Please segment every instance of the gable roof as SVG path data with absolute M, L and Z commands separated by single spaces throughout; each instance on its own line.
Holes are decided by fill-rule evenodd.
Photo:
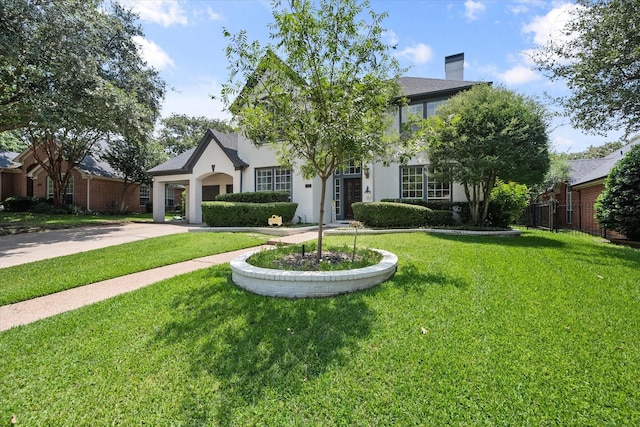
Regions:
M 151 175 L 155 176 L 168 175 L 189 174 L 193 172 L 193 168 L 197 163 L 207 147 L 213 140 L 222 150 L 233 164 L 236 170 L 240 170 L 250 166 L 238 157 L 238 133 L 227 134 L 216 130 L 208 129 L 204 136 L 197 146 L 180 154 L 157 166 L 147 171 Z
M 615 164 L 624 157 L 629 150 L 635 145 L 640 143 L 640 139 L 636 139 L 620 149 L 613 152 L 604 158 L 594 159 L 569 160 L 568 163 L 571 169 L 569 183 L 572 186 L 580 185 L 606 178 Z
M 440 94 L 444 96 L 450 94 L 463 90 L 468 89 L 475 85 L 484 83 L 489 84 L 491 82 L 483 82 L 441 79 L 414 77 L 399 77 L 398 82 L 404 95 L 409 98 L 433 97 Z
M 100 158 L 100 153 L 107 148 L 108 144 L 106 141 L 99 141 L 97 145 L 99 150 L 93 155 L 87 155 L 76 167 L 77 170 L 85 174 L 97 177 L 107 178 L 122 179 L 122 176 L 107 162 Z M 0 168 L 21 168 L 24 161 L 28 156 L 31 151 L 31 146 L 21 153 L 4 152 L 0 150 Z
M 14 159 L 20 154 L 13 152 L 0 150 L 0 169 L 15 168 L 18 166 L 14 163 Z

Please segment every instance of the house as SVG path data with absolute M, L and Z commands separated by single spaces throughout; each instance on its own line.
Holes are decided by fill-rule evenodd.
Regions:
M 66 196 L 66 204 L 80 207 L 81 209 L 100 212 L 118 209 L 123 189 L 123 179 L 108 163 L 101 160 L 96 156 L 86 156 L 84 160 L 73 170 Z M 21 153 L 0 152 L 0 201 L 12 196 L 53 198 L 53 183 L 43 168 L 36 161 L 32 149 L 28 148 Z M 151 202 L 150 186 L 135 185 L 128 199 L 128 212 L 145 212 L 147 204 Z
M 616 163 L 623 158 L 633 145 L 640 143 L 640 139 L 636 139 L 627 145 L 603 158 L 571 160 L 567 162 L 570 168 L 569 179 L 565 182 L 557 184 L 549 192 L 544 195 L 545 200 L 555 200 L 555 217 L 551 220 L 555 222 L 554 228 L 575 229 L 593 234 L 604 234 L 605 230 L 601 229 L 594 216 L 595 212 L 594 205 L 599 195 L 603 192 L 606 179 Z M 610 236 L 619 237 L 617 232 L 605 231 Z
M 304 179 L 300 173 L 279 166 L 274 150 L 267 146 L 257 147 L 240 133 L 226 134 L 210 129 L 196 147 L 148 171 L 153 177 L 153 199 L 162 197 L 168 185 L 185 185 L 187 191 L 186 210 L 187 219 L 194 224 L 202 222 L 201 202 L 211 200 L 219 193 L 266 191 L 272 190 L 289 191 L 292 201 L 299 204 L 295 219 L 300 222 L 320 222 L 329 223 L 353 218 L 352 204 L 361 201 L 378 201 L 389 198 L 399 198 L 450 201 L 466 201 L 462 186 L 449 182 L 441 182 L 435 179 L 428 164 L 415 159 L 404 165 L 396 163 L 385 165 L 380 162 L 365 164 L 351 164 L 343 170 L 336 171 L 330 184 L 325 202 L 325 218 L 318 218 L 321 184 L 319 178 Z M 463 80 L 464 53 L 445 57 L 445 79 L 402 77 L 398 82 L 409 104 L 399 107 L 393 115 L 393 127 L 398 130 L 410 115 L 428 117 L 434 114 L 437 107 L 450 97 L 479 83 Z M 163 221 L 165 213 L 161 205 L 154 205 L 154 221 Z

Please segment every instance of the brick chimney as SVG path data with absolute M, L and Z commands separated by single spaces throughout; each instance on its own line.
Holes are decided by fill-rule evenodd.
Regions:
M 445 56 L 445 79 L 450 80 L 457 80 L 461 81 L 464 80 L 464 53 L 454 54 L 456 55 Z

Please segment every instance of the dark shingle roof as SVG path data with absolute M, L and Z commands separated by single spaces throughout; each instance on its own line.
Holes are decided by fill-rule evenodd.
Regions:
M 0 169 L 3 169 L 8 168 L 12 166 L 14 162 L 12 161 L 20 154 L 14 152 L 4 151 L 0 150 Z
M 245 168 L 249 166 L 238 155 L 238 145 L 239 133 L 228 134 L 220 132 L 216 130 L 209 129 L 197 146 L 149 170 L 148 173 L 152 175 L 166 175 L 187 174 L 192 172 L 195 165 L 210 142 L 215 142 L 222 149 L 234 166 L 236 170 Z
M 417 98 L 423 96 L 433 96 L 441 93 L 444 94 L 456 92 L 466 89 L 483 82 L 453 80 L 413 77 L 399 77 L 398 82 L 402 89 L 404 96 L 411 98 Z
M 587 183 L 607 177 L 614 165 L 625 156 L 632 146 L 640 143 L 640 138 L 628 144 L 620 149 L 613 152 L 604 158 L 594 159 L 585 159 L 568 161 L 571 170 L 569 183 L 573 186 Z

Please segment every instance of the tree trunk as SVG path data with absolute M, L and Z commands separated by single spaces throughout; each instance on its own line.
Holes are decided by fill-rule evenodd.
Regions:
M 321 176 L 321 193 L 319 211 L 318 235 L 317 238 L 317 247 L 316 256 L 319 261 L 322 256 L 323 236 L 323 222 L 325 210 L 325 200 L 327 181 L 330 176 Z

